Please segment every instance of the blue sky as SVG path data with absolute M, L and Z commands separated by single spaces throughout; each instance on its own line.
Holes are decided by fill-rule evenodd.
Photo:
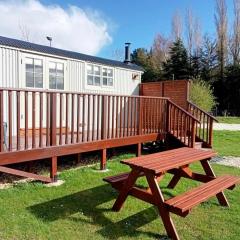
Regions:
M 214 34 L 215 30 L 214 21 L 214 16 L 215 0 L 202 0 L 200 1 L 194 0 L 133 0 L 129 1 L 125 0 L 118 1 L 110 0 L 84 0 L 78 1 L 74 0 L 70 1 L 63 1 L 59 0 L 54 2 L 66 7 L 67 4 L 71 4 L 76 5 L 82 8 L 90 8 L 99 10 L 104 15 L 112 21 L 115 26 L 112 30 L 111 33 L 113 40 L 111 44 L 105 47 L 100 51 L 99 55 L 105 57 L 110 57 L 114 49 L 118 49 L 122 47 L 124 42 L 128 41 L 132 42 L 132 48 L 145 47 L 149 47 L 152 43 L 154 36 L 159 32 L 168 35 L 171 30 L 171 17 L 177 10 L 184 15 L 186 8 L 190 7 L 195 15 L 199 17 L 202 25 L 202 30 L 210 34 Z M 227 0 L 229 16 L 229 21 L 231 20 L 232 12 L 232 0 Z M 50 1 L 44 0 L 45 4 Z
M 70 0 L 66 1 L 62 0 L 18 0 L 4 1 L 0 0 L 0 17 L 2 20 L 0 23 L 0 35 L 12 37 L 21 38 L 22 33 L 19 30 L 19 23 L 31 33 L 30 40 L 37 43 L 47 44 L 45 34 L 52 34 L 53 38 L 53 43 L 56 47 L 68 49 L 82 52 L 103 57 L 111 58 L 114 50 L 123 48 L 124 42 L 128 41 L 132 43 L 132 49 L 140 47 L 150 48 L 155 35 L 160 32 L 167 37 L 171 31 L 171 18 L 177 10 L 184 18 L 186 8 L 191 8 L 195 16 L 199 17 L 203 32 L 212 35 L 215 33 L 214 15 L 215 0 L 133 0 L 129 1 L 125 0 L 118 1 L 110 0 Z M 233 14 L 233 4 L 232 0 L 226 0 L 228 9 L 229 24 L 231 23 Z M 99 25 L 95 23 L 99 18 L 90 19 L 95 10 L 100 14 L 100 19 L 104 23 Z M 72 14 L 70 5 L 78 8 L 76 15 Z M 4 12 L 4 8 L 9 10 Z M 41 2 L 41 6 L 37 3 Z

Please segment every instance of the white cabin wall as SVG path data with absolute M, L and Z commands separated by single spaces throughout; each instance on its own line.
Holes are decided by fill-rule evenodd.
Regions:
M 17 87 L 19 86 L 18 82 L 19 76 L 19 51 L 17 50 L 1 47 L 0 48 L 0 87 Z
M 69 60 L 67 62 L 67 75 L 66 73 L 67 78 L 65 81 L 65 90 L 70 91 L 74 91 L 81 92 L 83 91 L 82 86 L 83 79 L 84 63 L 79 61 Z

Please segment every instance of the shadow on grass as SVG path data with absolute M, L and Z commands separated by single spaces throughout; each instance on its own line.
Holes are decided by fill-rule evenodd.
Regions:
M 100 206 L 103 204 L 116 199 L 117 193 L 108 185 L 102 185 L 100 186 L 84 190 L 73 194 L 28 207 L 28 210 L 35 216 L 43 221 L 48 222 L 54 221 L 60 219 L 66 219 L 77 222 L 80 224 L 91 224 L 98 225 L 103 228 L 96 232 L 107 239 L 117 239 L 126 236 L 136 236 L 142 234 L 159 239 L 167 239 L 165 235 L 161 235 L 148 232 L 144 232 L 137 229 L 160 217 L 153 207 L 148 208 L 117 222 L 107 216 L 109 211 L 111 211 L 111 206 L 107 209 Z M 72 215 L 79 213 L 80 217 Z M 113 213 L 117 215 L 122 213 Z

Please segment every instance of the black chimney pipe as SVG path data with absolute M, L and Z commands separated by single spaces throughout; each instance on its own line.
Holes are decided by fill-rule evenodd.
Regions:
M 127 64 L 131 62 L 130 51 L 130 47 L 131 43 L 127 42 L 126 44 L 125 42 L 125 58 L 124 63 L 128 63 Z

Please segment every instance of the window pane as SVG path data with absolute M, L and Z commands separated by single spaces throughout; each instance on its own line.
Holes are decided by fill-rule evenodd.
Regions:
M 94 83 L 96 86 L 100 86 L 100 77 L 94 77 Z
M 103 76 L 107 76 L 107 69 L 105 68 L 104 67 L 102 71 L 103 75 Z
M 89 75 L 87 77 L 87 82 L 89 85 L 93 85 L 93 76 Z
M 56 69 L 49 69 L 49 74 L 52 75 L 56 75 Z
M 94 66 L 94 74 L 96 75 L 100 75 L 100 67 L 96 66 Z
M 107 86 L 107 78 L 103 78 L 103 85 Z
M 43 75 L 37 75 L 36 73 L 35 78 L 35 87 L 38 88 L 42 88 L 43 86 Z
M 63 64 L 61 63 L 57 63 L 57 70 L 62 71 L 63 71 Z
M 57 77 L 57 89 L 59 89 L 63 90 L 64 88 L 64 78 L 62 77 Z
M 64 76 L 64 72 L 62 68 L 62 70 L 58 69 L 57 70 L 57 76 L 59 76 L 63 77 Z
M 56 89 L 56 76 L 54 76 L 50 75 L 49 78 L 49 88 L 52 89 Z
M 55 71 L 56 67 L 56 63 L 52 62 L 49 63 L 49 68 L 52 69 L 54 69 Z
M 108 75 L 109 77 L 113 77 L 113 70 L 112 69 L 108 69 Z
M 87 73 L 89 74 L 93 74 L 93 66 L 91 65 L 87 65 Z
M 33 59 L 29 58 L 26 58 L 26 71 L 29 72 L 33 72 L 34 71 L 33 68 Z
M 34 59 L 34 65 L 37 66 L 42 66 L 42 60 L 36 59 Z
M 42 74 L 43 72 L 43 66 L 41 65 L 35 65 L 35 70 L 34 68 L 35 73 L 38 73 Z
M 113 86 L 113 78 L 108 78 L 108 84 L 109 86 Z
M 34 75 L 32 71 L 32 73 L 30 72 L 26 72 L 26 87 L 34 87 Z

